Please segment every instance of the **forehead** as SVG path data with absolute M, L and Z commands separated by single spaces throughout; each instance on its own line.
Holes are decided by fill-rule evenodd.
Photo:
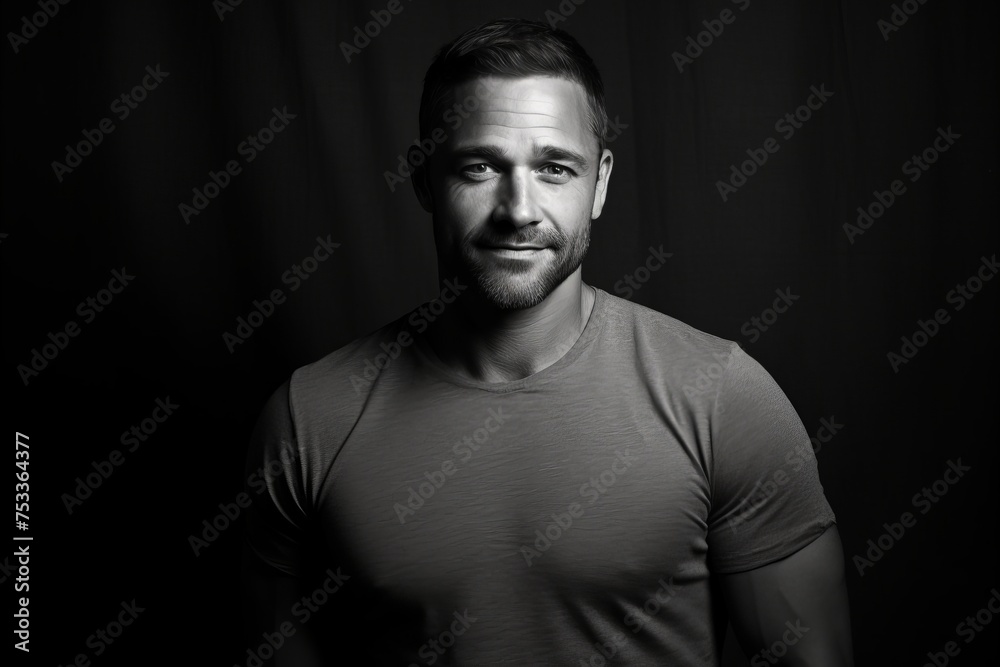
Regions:
M 583 85 L 567 79 L 545 76 L 518 78 L 484 77 L 461 84 L 455 88 L 451 108 L 458 112 L 461 122 L 453 129 L 451 147 L 460 146 L 468 141 L 483 142 L 514 143 L 525 141 L 565 146 L 583 152 L 593 147 L 594 138 L 590 125 L 587 98 Z

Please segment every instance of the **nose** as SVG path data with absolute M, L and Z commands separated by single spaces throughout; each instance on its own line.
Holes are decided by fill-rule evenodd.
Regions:
M 508 222 L 518 229 L 530 224 L 542 222 L 541 210 L 538 204 L 536 187 L 529 169 L 514 169 L 499 190 L 499 200 L 495 209 L 493 217 L 493 222 Z

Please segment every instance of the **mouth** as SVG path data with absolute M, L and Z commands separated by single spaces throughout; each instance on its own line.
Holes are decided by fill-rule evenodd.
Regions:
M 544 246 L 526 245 L 503 244 L 501 245 L 491 245 L 483 246 L 483 249 L 490 253 L 503 257 L 528 259 L 542 252 L 546 249 Z

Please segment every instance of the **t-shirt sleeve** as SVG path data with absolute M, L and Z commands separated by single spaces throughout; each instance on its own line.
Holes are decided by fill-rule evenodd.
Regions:
M 812 445 L 800 419 L 786 396 L 761 365 L 734 344 L 731 356 L 717 393 L 712 420 L 712 497 L 708 531 L 709 559 L 713 573 L 734 573 L 756 568 L 793 554 L 820 536 L 836 519 L 826 499 L 820 481 Z
M 289 385 L 286 381 L 270 398 L 260 413 L 252 435 L 246 462 L 246 492 L 251 500 L 246 512 L 245 537 L 247 547 L 264 562 L 282 572 L 293 576 L 299 574 L 301 553 L 307 517 L 303 500 L 305 496 L 302 480 L 302 458 L 298 446 L 289 403 Z

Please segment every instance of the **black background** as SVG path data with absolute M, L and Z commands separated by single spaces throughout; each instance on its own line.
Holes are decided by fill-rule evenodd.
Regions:
M 543 20 L 560 2 L 463 3 L 402 0 L 403 10 L 348 64 L 339 47 L 386 2 L 245 2 L 220 16 L 212 2 L 69 2 L 16 52 L 3 46 L 3 272 L 4 430 L 31 436 L 31 663 L 66 664 L 85 652 L 98 664 L 243 664 L 238 578 L 240 526 L 230 527 L 196 557 L 187 539 L 242 489 L 246 441 L 262 401 L 296 368 L 404 313 L 437 293 L 430 219 L 419 209 L 408 182 L 390 192 L 384 177 L 415 137 L 421 78 L 436 48 L 470 26 L 503 15 Z M 610 114 L 621 126 L 607 206 L 595 224 L 584 279 L 620 297 L 615 283 L 644 263 L 651 245 L 674 255 L 630 298 L 711 333 L 739 342 L 779 380 L 811 434 L 830 416 L 844 426 L 818 453 L 821 476 L 844 542 L 858 664 L 924 664 L 928 652 L 958 641 L 957 665 L 981 665 L 997 653 L 997 620 L 966 644 L 955 625 L 984 606 L 996 581 L 997 281 L 988 282 L 960 311 L 945 296 L 997 252 L 996 4 L 928 0 L 886 39 L 878 24 L 894 12 L 888 1 L 750 2 L 748 8 L 723 0 L 652 3 L 566 2 L 563 27 L 579 39 L 604 72 Z M 120 445 L 120 434 L 150 415 L 159 397 L 181 407 L 70 515 L 61 497 Z M 917 523 L 862 577 L 851 561 L 905 511 L 917 513 Z M 276 287 L 289 298 L 232 354 L 221 337 Z M 232 158 L 244 170 L 187 225 L 177 208 Z M 715 185 L 769 137 L 778 139 L 778 151 L 724 202 Z M 100 657 L 85 642 L 133 597 L 145 611 Z M 843 227 L 897 178 L 907 186 L 891 207 L 852 243 Z M 17 370 L 72 319 L 82 330 L 27 386 Z M 886 358 L 941 307 L 951 319 L 896 373 Z M 267 124 L 276 106 L 297 116 L 251 164 L 244 163 L 237 145 Z M 293 293 L 280 276 L 327 235 L 341 246 Z M 972 469 L 924 516 L 910 500 L 957 459 Z M 51 166 L 108 116 L 116 128 L 60 182 Z M 84 324 L 76 305 L 99 292 L 122 266 L 136 278 L 92 322 Z M 961 137 L 914 183 L 900 167 L 948 127 Z M 736 18 L 681 72 L 672 57 L 728 7 Z M 833 95 L 787 140 L 774 123 L 806 102 L 811 87 L 824 85 Z M 109 108 L 157 65 L 170 74 L 122 121 Z M 800 299 L 753 343 L 743 327 L 787 288 Z M 3 5 L 3 32 L 19 32 L 38 4 L 21 0 Z M 726 665 L 745 664 L 728 646 Z

